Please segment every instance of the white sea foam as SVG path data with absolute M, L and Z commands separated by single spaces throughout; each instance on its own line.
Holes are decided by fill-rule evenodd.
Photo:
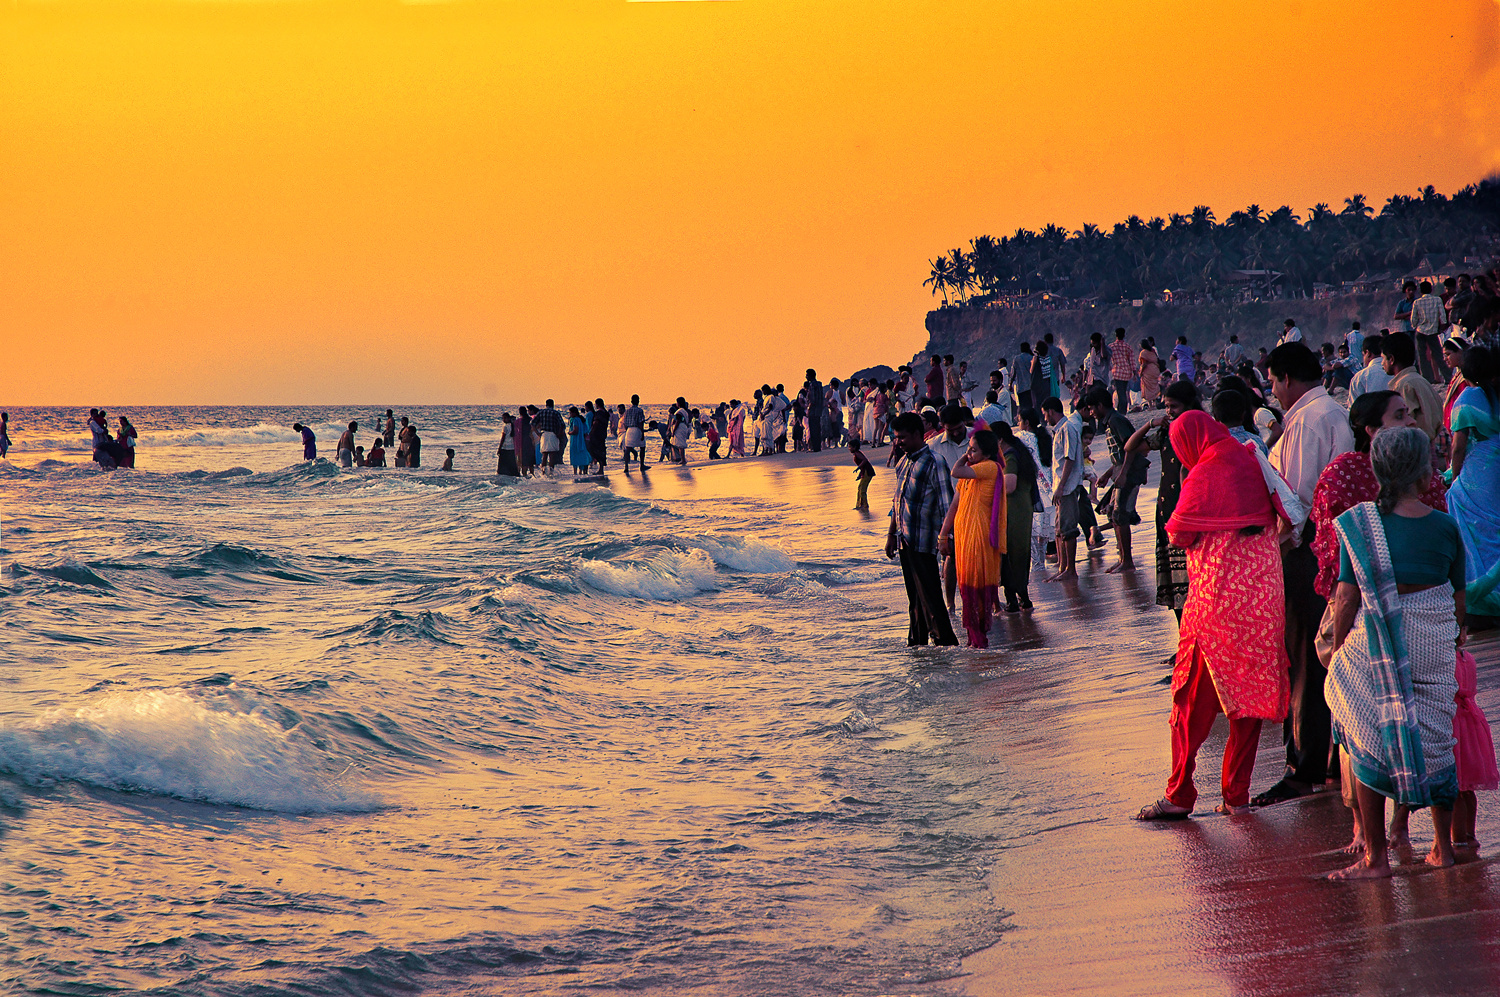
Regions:
M 795 561 L 780 548 L 770 543 L 762 541 L 752 535 L 734 536 L 708 534 L 701 537 L 684 539 L 685 544 L 703 550 L 717 563 L 738 571 L 748 573 L 775 573 L 793 571 L 796 567 Z
M 190 800 L 296 813 L 372 810 L 381 804 L 377 797 L 330 772 L 331 758 L 308 743 L 295 726 L 290 731 L 258 714 L 217 710 L 181 690 L 116 693 L 76 710 L 53 711 L 33 721 L 0 730 L 0 768 L 35 786 L 69 780 L 115 790 L 147 792 Z
M 578 569 L 578 578 L 593 589 L 624 597 L 669 601 L 687 599 L 701 592 L 718 589 L 719 585 L 713 561 L 701 550 L 682 552 L 664 550 L 642 559 L 616 562 L 583 560 Z

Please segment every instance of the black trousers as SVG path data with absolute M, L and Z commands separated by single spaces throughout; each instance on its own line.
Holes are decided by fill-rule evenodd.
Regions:
M 898 551 L 909 602 L 909 646 L 926 646 L 931 636 L 940 645 L 954 645 L 958 643 L 945 605 L 937 554 L 923 553 L 903 547 Z
M 1130 392 L 1128 380 L 1112 379 L 1111 384 L 1112 392 L 1115 398 L 1115 409 L 1122 414 L 1129 412 Z
M 1285 642 L 1290 661 L 1291 705 L 1284 727 L 1287 761 L 1286 778 L 1305 784 L 1320 785 L 1327 779 L 1331 737 L 1331 717 L 1324 695 L 1324 682 L 1327 674 L 1316 653 L 1315 640 L 1328 601 L 1313 589 L 1319 565 L 1310 545 L 1314 530 L 1310 522 L 1304 530 L 1304 543 L 1281 553 L 1285 594 Z
M 1028 388 L 1025 390 L 1017 390 L 1016 394 L 1017 402 L 1016 418 L 1019 419 L 1020 414 L 1024 409 L 1034 408 L 1032 390 Z
M 1002 555 L 1001 566 L 1001 580 L 1008 605 L 1014 605 L 1029 601 L 1029 581 L 1031 552 L 1029 544 L 1021 550 Z

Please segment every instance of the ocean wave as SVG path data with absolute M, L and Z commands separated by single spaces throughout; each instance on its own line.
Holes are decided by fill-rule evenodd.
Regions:
M 580 581 L 594 589 L 618 596 L 661 601 L 677 601 L 690 598 L 700 593 L 718 589 L 719 583 L 713 560 L 701 550 L 680 551 L 662 550 L 641 558 L 621 561 L 603 561 L 584 559 L 576 572 Z
M 752 535 L 734 536 L 708 534 L 695 538 L 685 538 L 682 542 L 688 546 L 703 550 L 717 563 L 739 572 L 763 574 L 787 572 L 796 569 L 796 562 L 780 548 L 773 544 L 762 541 Z
M 75 710 L 55 710 L 33 721 L 0 729 L 0 769 L 31 785 L 46 786 L 62 780 L 127 792 L 142 792 L 195 801 L 291 813 L 356 812 L 378 809 L 382 804 L 375 795 L 332 770 L 338 761 L 309 742 L 296 725 L 287 729 L 260 710 L 220 709 L 182 690 L 117 693 Z
M 19 578 L 28 575 L 38 575 L 80 586 L 88 586 L 101 589 L 113 589 L 113 585 L 92 570 L 87 564 L 71 559 L 64 559 L 51 566 L 30 566 L 19 563 L 12 564 L 12 577 Z

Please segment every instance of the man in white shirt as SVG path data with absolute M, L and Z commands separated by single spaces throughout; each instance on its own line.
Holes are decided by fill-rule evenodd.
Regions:
M 1056 529 L 1056 546 L 1059 570 L 1048 581 L 1077 579 L 1076 552 L 1080 510 L 1078 493 L 1083 483 L 1082 443 L 1081 439 L 1082 415 L 1078 411 L 1064 420 L 1060 399 L 1053 397 L 1044 401 L 1042 415 L 1054 432 L 1053 439 L 1052 462 L 1054 490 L 1052 495 Z
M 1259 806 L 1307 795 L 1327 781 L 1332 721 L 1323 691 L 1326 673 L 1314 646 L 1327 602 L 1313 587 L 1319 566 L 1310 545 L 1315 529 L 1310 521 L 1296 534 L 1282 522 L 1282 562 L 1285 605 L 1285 641 L 1290 662 L 1291 706 L 1284 728 L 1288 764 L 1283 778 L 1254 799 Z M 1321 367 L 1316 354 L 1302 343 L 1288 343 L 1273 349 L 1268 360 L 1273 392 L 1285 412 L 1283 433 L 1273 449 L 1270 460 L 1310 511 L 1314 490 L 1324 468 L 1336 457 L 1355 448 L 1347 412 L 1331 398 L 1321 384 Z
M 985 395 L 986 406 L 978 413 L 977 418 L 985 422 L 987 426 L 993 426 L 1000 422 L 1009 422 L 1008 413 L 999 403 L 1000 393 L 992 388 Z
M 1364 366 L 1354 374 L 1350 384 L 1348 399 L 1351 405 L 1354 400 L 1364 394 L 1388 389 L 1391 379 L 1384 369 L 1381 353 L 1383 340 L 1380 336 L 1363 337 L 1362 346 L 1362 359 Z
M 1289 343 L 1302 342 L 1302 334 L 1293 319 L 1287 318 L 1284 322 L 1284 330 L 1282 335 L 1277 344 L 1279 346 Z

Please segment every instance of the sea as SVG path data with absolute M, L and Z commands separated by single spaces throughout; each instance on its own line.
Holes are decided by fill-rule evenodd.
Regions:
M 1031 795 L 986 734 L 998 710 L 984 690 L 1022 667 L 1023 642 L 988 650 L 908 648 L 901 574 L 881 553 L 893 479 L 877 449 L 871 514 L 852 510 L 855 481 L 846 455 L 814 467 L 769 457 L 576 481 L 496 477 L 500 405 L 405 408 L 424 439 L 422 469 L 343 469 L 323 458 L 304 463 L 293 420 L 314 426 L 325 455 L 351 418 L 366 443 L 385 407 L 122 407 L 139 431 L 137 468 L 109 472 L 90 462 L 85 409 L 9 408 L 13 451 L 0 465 L 0 982 L 19 993 L 254 995 L 445 993 L 943 994 L 962 991 L 961 961 L 1009 930 L 1007 903 L 989 874 L 998 855 L 1068 817 Z M 456 449 L 455 471 L 435 470 L 447 446 Z

